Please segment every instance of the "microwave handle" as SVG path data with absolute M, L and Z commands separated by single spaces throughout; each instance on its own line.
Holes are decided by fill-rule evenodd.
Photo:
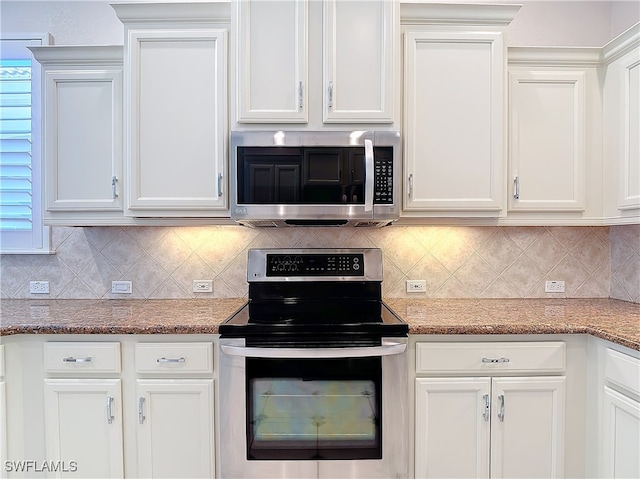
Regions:
M 365 155 L 365 194 L 364 211 L 372 211 L 373 207 L 374 185 L 375 181 L 374 172 L 374 156 L 373 143 L 371 139 L 364 139 Z

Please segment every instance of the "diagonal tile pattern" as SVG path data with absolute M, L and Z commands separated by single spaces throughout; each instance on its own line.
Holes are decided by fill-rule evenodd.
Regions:
M 29 255 L 2 255 L 0 263 L 0 298 L 75 298 L 79 299 L 112 298 L 138 299 L 243 297 L 247 295 L 246 274 L 246 250 L 255 247 L 380 247 L 384 254 L 384 296 L 389 297 L 406 297 L 405 284 L 406 279 L 426 279 L 427 291 L 411 297 L 466 298 L 611 297 L 640 303 L 640 225 L 607 227 L 497 227 L 395 226 L 379 229 L 355 228 L 275 228 L 256 229 L 234 226 L 184 227 L 53 227 L 53 245 L 57 253 L 51 256 Z M 111 280 L 132 280 L 134 291 L 132 295 L 112 295 Z M 50 295 L 30 295 L 28 285 L 31 280 L 49 280 L 51 291 Z M 191 286 L 193 279 L 213 279 L 214 293 L 193 293 Z M 565 280 L 566 293 L 544 293 L 545 280 Z

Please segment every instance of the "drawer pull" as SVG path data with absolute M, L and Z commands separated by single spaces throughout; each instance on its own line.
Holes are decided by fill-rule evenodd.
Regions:
M 106 406 L 107 420 L 108 424 L 112 424 L 114 419 L 114 416 L 112 412 L 112 406 L 114 399 L 113 397 L 109 396 L 107 397 Z
M 484 407 L 483 418 L 484 416 L 485 421 L 489 421 L 490 417 L 490 397 L 488 394 L 484 394 L 486 395 L 483 395 Z
M 499 395 L 498 397 L 499 405 L 498 418 L 500 422 L 504 422 L 505 410 L 505 400 L 504 395 Z
M 170 358 L 162 357 L 155 360 L 158 361 L 156 362 L 161 364 L 166 363 L 185 363 L 186 361 L 184 357 L 174 358 Z
M 500 364 L 509 363 L 510 359 L 505 357 L 495 358 L 489 358 L 483 357 L 482 359 L 482 363 L 489 364 Z
M 80 358 L 72 357 L 67 357 L 63 358 L 63 362 L 74 363 L 88 363 L 92 361 L 92 359 L 89 355 L 89 357 Z
M 140 396 L 139 401 L 138 408 L 139 424 L 143 424 L 146 418 L 144 414 L 144 406 L 145 398 Z

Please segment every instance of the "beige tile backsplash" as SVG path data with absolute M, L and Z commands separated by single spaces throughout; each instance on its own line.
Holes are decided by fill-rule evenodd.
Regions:
M 378 229 L 352 228 L 313 228 L 255 229 L 233 226 L 185 227 L 54 227 L 52 232 L 55 255 L 2 255 L 0 263 L 0 298 L 71 298 L 80 299 L 113 298 L 135 299 L 146 298 L 239 297 L 246 296 L 246 252 L 249 247 L 380 247 L 384 254 L 384 295 L 388 297 L 406 297 L 405 280 L 410 279 L 426 279 L 427 291 L 416 296 L 439 298 L 611 297 L 640 303 L 640 225 L 609 227 L 474 227 L 394 226 Z M 112 280 L 131 280 L 134 292 L 130 295 L 114 295 L 110 292 Z M 33 279 L 50 281 L 50 295 L 31 295 L 28 286 Z M 191 293 L 193 279 L 213 279 L 214 293 Z M 544 293 L 544 280 L 565 280 L 565 294 Z

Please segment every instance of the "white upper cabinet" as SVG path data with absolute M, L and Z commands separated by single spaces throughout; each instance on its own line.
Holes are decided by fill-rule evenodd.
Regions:
M 324 95 L 323 122 L 328 123 L 393 123 L 394 61 L 396 46 L 398 44 L 395 11 L 398 2 L 391 0 L 366 0 L 358 1 L 336 0 L 324 0 L 323 25 L 323 89 Z
M 308 72 L 307 68 L 308 0 L 239 0 L 234 3 L 232 15 L 232 27 L 235 35 L 237 52 L 237 121 L 244 123 L 276 122 L 289 123 L 306 123 L 308 119 Z
M 233 2 L 232 23 L 236 67 L 235 118 L 236 123 L 303 123 L 316 127 L 324 123 L 393 123 L 397 120 L 394 108 L 399 76 L 398 3 L 391 0 L 324 0 L 320 2 L 305 0 L 238 0 Z
M 44 178 L 45 220 L 46 224 L 110 224 L 123 218 L 122 151 L 122 86 L 123 50 L 121 46 L 50 46 L 32 48 L 35 57 L 42 66 L 44 135 Z
M 604 144 L 605 186 L 604 215 L 606 224 L 640 223 L 640 24 L 637 24 L 604 47 L 605 72 L 603 92 L 604 104 Z
M 505 90 L 506 62 L 503 30 L 518 9 L 512 6 L 405 4 L 402 13 L 404 36 L 404 144 L 405 178 L 403 216 L 503 216 L 505 212 Z
M 136 217 L 203 217 L 228 215 L 226 187 L 228 129 L 227 121 L 227 38 L 229 19 L 229 4 L 195 3 L 191 4 L 114 4 L 113 8 L 125 26 L 125 152 L 128 193 L 125 214 Z
M 511 189 L 509 200 L 509 211 L 528 210 L 536 211 L 553 210 L 585 210 L 585 72 L 556 70 L 538 71 L 512 69 L 509 73 L 509 149 Z
M 566 225 L 601 225 L 603 216 L 603 113 L 601 83 L 602 79 L 601 48 L 569 47 L 511 47 L 508 54 L 509 98 L 508 219 L 511 224 Z

